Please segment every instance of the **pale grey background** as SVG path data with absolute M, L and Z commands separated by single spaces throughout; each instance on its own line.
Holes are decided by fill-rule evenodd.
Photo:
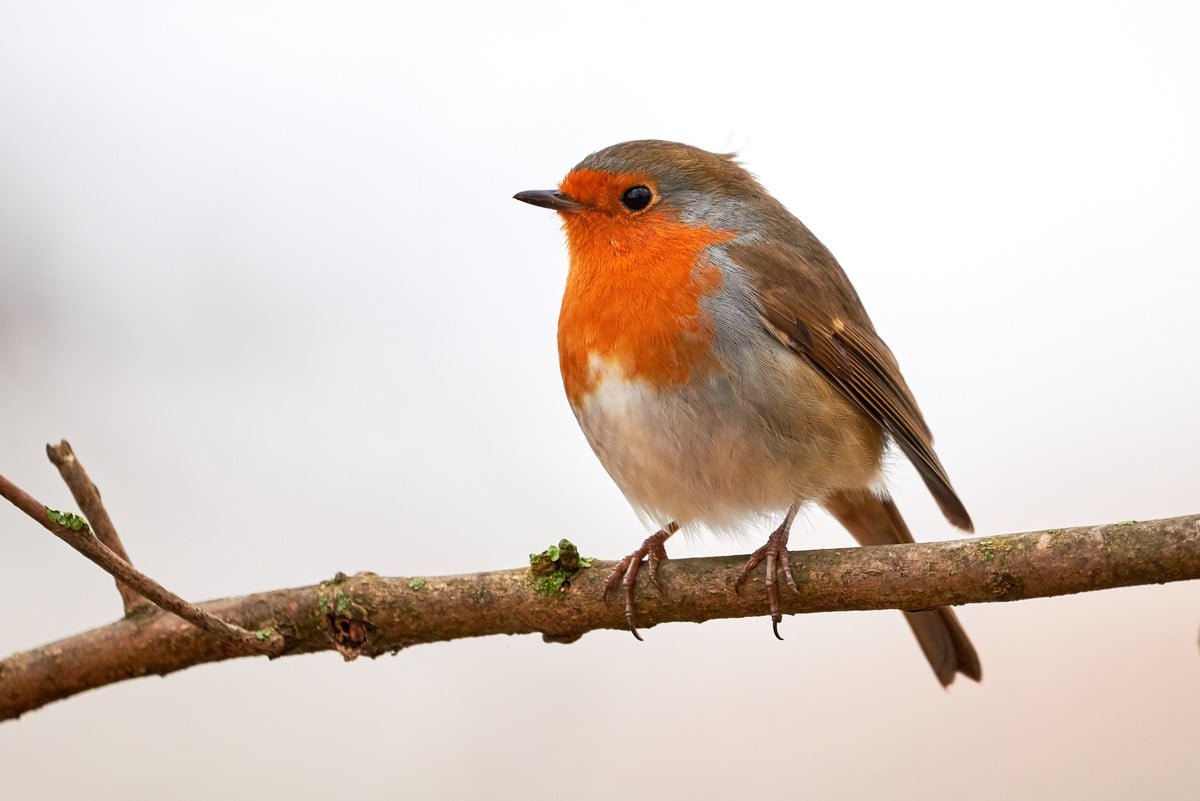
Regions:
M 657 136 L 740 153 L 744 162 L 838 254 L 901 363 L 938 436 L 939 450 L 982 534 L 1198 512 L 1200 216 L 1200 15 L 1195 4 L 1005 4 L 990 11 L 910 3 L 784 9 L 762 4 L 401 6 L 393 3 L 0 3 L 0 471 L 51 504 L 70 505 L 42 445 L 66 435 L 94 474 L 137 564 L 185 597 L 201 599 L 318 581 L 337 570 L 426 575 L 507 567 L 564 535 L 603 558 L 627 553 L 643 533 L 580 436 L 561 393 L 553 337 L 566 256 L 554 216 L 510 200 L 514 190 L 551 187 L 585 153 L 623 139 Z M 654 628 L 643 645 L 621 632 L 594 633 L 571 647 L 548 647 L 533 637 L 454 642 L 346 665 L 335 655 L 232 662 L 98 690 L 0 726 L 0 796 L 19 799 L 281 797 L 757 796 L 782 790 L 812 798 L 1193 798 L 1200 725 L 1200 587 L 1194 583 L 961 610 L 985 662 L 986 682 L 940 690 L 897 613 L 792 617 L 779 644 L 765 619 Z M 109 579 L 6 505 L 0 508 L 0 652 L 19 650 L 110 621 L 120 609 Z M 891 469 L 898 501 L 920 539 L 954 536 L 906 463 Z M 793 542 L 821 548 L 850 541 L 828 518 L 811 513 Z M 745 552 L 754 539 L 675 544 L 674 554 Z

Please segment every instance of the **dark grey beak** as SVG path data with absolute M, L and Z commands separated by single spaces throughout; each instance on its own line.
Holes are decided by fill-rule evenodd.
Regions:
M 584 210 L 588 207 L 576 201 L 558 190 L 532 190 L 519 192 L 512 197 L 517 200 L 537 206 L 563 212 L 579 212 Z

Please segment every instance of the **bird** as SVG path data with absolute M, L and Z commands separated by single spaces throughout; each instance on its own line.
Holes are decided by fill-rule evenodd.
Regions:
M 628 628 L 638 640 L 634 588 L 644 562 L 655 585 L 668 538 L 681 531 L 738 532 L 767 520 L 779 523 L 746 563 L 736 589 L 762 564 L 773 632 L 779 637 L 781 583 L 798 590 L 787 548 L 791 525 L 805 504 L 822 505 L 862 546 L 914 542 L 886 487 L 882 470 L 885 450 L 893 442 L 915 467 L 943 514 L 955 527 L 972 532 L 973 523 L 933 449 L 933 438 L 892 353 L 877 333 L 854 287 L 831 252 L 730 154 L 710 152 L 682 143 L 648 139 L 619 143 L 594 152 L 571 169 L 556 189 L 517 192 L 514 199 L 558 212 L 566 236 L 569 264 L 557 329 L 559 361 L 566 397 L 590 447 L 652 534 L 617 565 L 606 582 L 605 596 L 620 586 Z M 947 687 L 959 673 L 977 681 L 983 676 L 978 656 L 952 609 L 947 607 L 903 613 L 940 682 Z

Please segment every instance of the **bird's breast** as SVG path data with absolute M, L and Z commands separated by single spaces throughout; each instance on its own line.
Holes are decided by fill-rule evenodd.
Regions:
M 575 409 L 598 387 L 603 370 L 617 370 L 624 378 L 652 388 L 677 387 L 721 368 L 714 350 L 714 321 L 702 301 L 720 290 L 723 280 L 721 270 L 708 258 L 707 249 L 730 238 L 732 234 L 665 221 L 650 232 L 594 225 L 584 230 L 568 230 L 571 262 L 559 320 L 558 339 L 560 363 L 566 394 Z

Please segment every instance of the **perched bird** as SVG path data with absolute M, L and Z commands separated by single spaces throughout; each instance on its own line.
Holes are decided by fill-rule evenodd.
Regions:
M 607 588 L 622 586 L 627 624 L 636 637 L 634 583 L 644 559 L 654 579 L 668 538 L 681 529 L 735 530 L 765 519 L 782 521 L 747 563 L 737 586 L 762 562 L 775 635 L 781 618 L 778 580 L 796 588 L 786 548 L 791 524 L 803 503 L 820 503 L 863 545 L 912 542 L 912 536 L 882 484 L 881 461 L 889 438 L 912 461 L 949 522 L 970 532 L 971 521 L 933 450 L 931 434 L 897 366 L 837 261 L 814 235 L 732 158 L 678 143 L 645 139 L 618 144 L 585 157 L 555 189 L 519 192 L 515 199 L 559 212 L 567 236 L 570 264 L 558 325 L 560 367 L 569 403 L 593 451 L 642 519 L 658 530 L 617 566 Z M 947 686 L 958 673 L 980 680 L 979 659 L 951 608 L 904 613 L 940 682 Z

